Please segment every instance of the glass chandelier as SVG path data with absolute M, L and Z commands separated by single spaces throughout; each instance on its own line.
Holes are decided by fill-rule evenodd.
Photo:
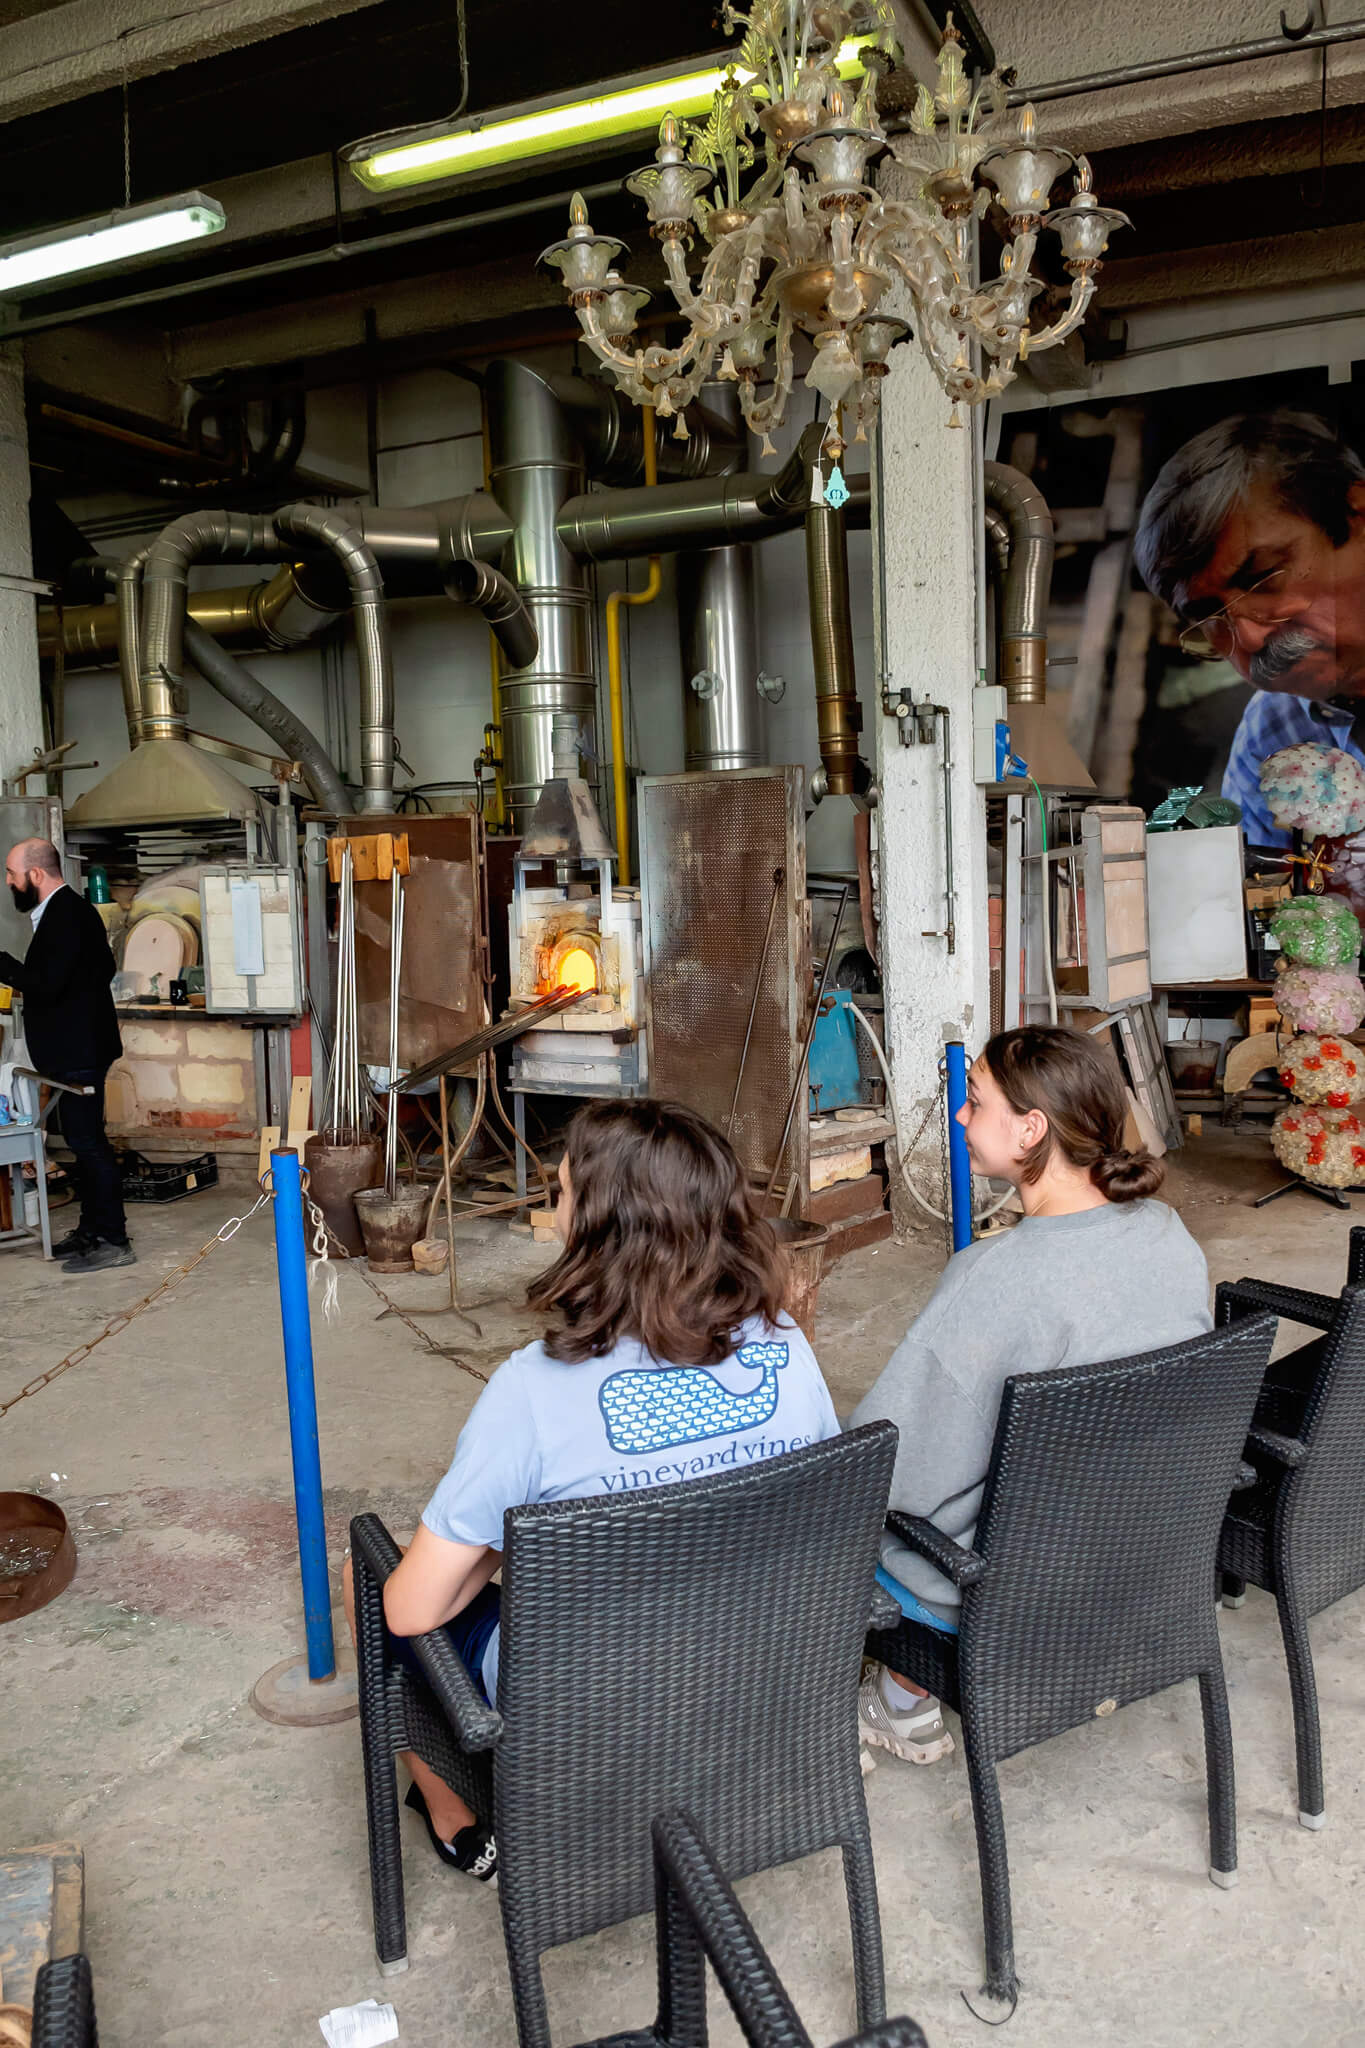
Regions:
M 728 33 L 743 27 L 743 42 L 703 122 L 663 118 L 655 158 L 624 182 L 644 202 L 687 333 L 675 348 L 635 336 L 636 323 L 651 294 L 626 283 L 614 265 L 625 243 L 593 231 L 582 196 L 573 197 L 568 234 L 545 251 L 540 261 L 559 270 L 587 343 L 630 398 L 678 421 L 675 433 L 686 438 L 683 410 L 710 378 L 736 379 L 744 418 L 769 454 L 797 375 L 794 341 L 799 331 L 812 345 L 803 381 L 828 403 L 835 438 L 865 440 L 893 347 L 912 338 L 909 324 L 878 309 L 896 278 L 907 286 L 919 343 L 953 405 L 952 415 L 1005 389 L 1025 356 L 1061 343 L 1084 319 L 1111 229 L 1129 224 L 1121 212 L 1098 205 L 1087 160 L 1038 137 L 1031 105 L 1012 118 L 999 72 L 973 86 L 951 16 L 942 37 L 934 88 L 919 84 L 908 132 L 888 142 L 877 111 L 877 85 L 896 48 L 890 0 L 758 0 L 743 14 L 727 2 L 721 16 Z M 1055 231 L 1072 288 L 1064 313 L 1040 332 L 1028 326 L 1033 300 L 1046 286 L 1030 269 L 1043 229 Z M 987 285 L 972 281 L 970 225 L 997 201 L 1006 231 L 999 275 Z M 909 175 L 910 197 L 888 197 L 869 182 L 869 163 L 887 149 Z M 1068 204 L 1051 209 L 1053 187 L 1069 171 L 1075 182 Z M 688 260 L 699 237 L 709 246 L 695 281 Z

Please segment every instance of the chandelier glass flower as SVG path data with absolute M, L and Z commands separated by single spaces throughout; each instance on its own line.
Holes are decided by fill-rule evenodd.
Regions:
M 781 422 L 797 374 L 796 335 L 812 345 L 803 381 L 826 400 L 843 439 L 866 439 L 892 348 L 912 337 L 909 324 L 878 309 L 897 278 L 907 286 L 918 341 L 956 410 L 1002 391 L 1025 356 L 1061 343 L 1084 319 L 1111 229 L 1129 224 L 1121 212 L 1098 205 L 1087 160 L 1038 137 L 1031 105 L 1011 116 L 999 72 L 973 85 L 951 17 L 943 36 L 934 86 L 919 85 L 907 132 L 888 141 L 878 114 L 877 88 L 896 51 L 890 0 L 756 0 L 746 14 L 726 2 L 721 14 L 727 31 L 744 28 L 742 45 L 703 123 L 664 116 L 654 159 L 624 181 L 644 204 L 686 332 L 676 347 L 646 341 L 634 331 L 649 294 L 626 285 L 614 265 L 625 244 L 593 230 L 582 197 L 573 198 L 567 235 L 544 252 L 541 261 L 559 270 L 588 345 L 634 401 L 678 417 L 708 379 L 737 378 L 744 418 L 764 438 Z M 1031 267 L 1042 231 L 1055 231 L 1071 285 L 1068 305 L 1050 326 L 1030 330 L 1030 307 L 1045 285 Z M 995 202 L 1006 238 L 998 276 L 986 285 L 971 277 L 972 225 Z M 887 151 L 909 175 L 893 181 L 907 196 L 893 196 L 870 183 L 870 165 Z M 1071 173 L 1070 202 L 1053 210 L 1053 187 Z M 841 78 L 852 45 L 859 61 L 848 83 Z M 700 240 L 707 249 L 695 278 L 690 261 Z

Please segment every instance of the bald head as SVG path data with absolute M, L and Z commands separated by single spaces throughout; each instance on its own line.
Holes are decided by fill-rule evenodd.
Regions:
M 6 879 L 19 911 L 32 910 L 64 882 L 61 861 L 54 845 L 49 840 L 33 838 L 18 843 L 10 850 L 6 863 Z

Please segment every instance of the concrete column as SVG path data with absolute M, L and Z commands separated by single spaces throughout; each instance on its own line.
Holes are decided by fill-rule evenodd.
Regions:
M 0 587 L 0 778 L 14 775 L 43 743 L 34 595 Z M 17 341 L 0 345 L 0 576 L 25 579 L 32 575 L 29 518 L 30 480 L 24 400 L 23 344 Z M 35 779 L 29 793 L 41 794 L 44 785 Z
M 895 352 L 883 392 L 880 488 L 874 492 L 874 548 L 884 551 L 884 578 L 876 560 L 879 682 L 949 709 L 955 927 L 952 952 L 947 937 L 942 720 L 934 744 L 900 745 L 895 719 L 877 713 L 881 938 L 889 1049 L 903 1129 L 912 1137 L 938 1087 L 937 1066 L 946 1036 L 960 1036 L 974 1052 L 989 1030 L 988 932 L 984 799 L 971 776 L 972 695 L 978 666 L 978 558 L 973 425 L 949 429 L 950 404 L 913 341 Z M 915 1184 L 936 1207 L 941 1205 L 938 1120 L 931 1119 L 908 1165 Z M 897 1230 L 930 1222 L 893 1182 Z

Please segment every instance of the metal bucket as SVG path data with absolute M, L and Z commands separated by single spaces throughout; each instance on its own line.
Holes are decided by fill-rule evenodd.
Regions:
M 322 1212 L 330 1231 L 352 1256 L 362 1256 L 365 1248 L 353 1199 L 359 1191 L 383 1184 L 383 1147 L 378 1135 L 354 1144 L 328 1144 L 319 1133 L 309 1137 L 304 1149 L 304 1164 L 309 1176 L 310 1195 Z
M 1217 1041 L 1183 1039 L 1166 1044 L 1166 1057 L 1173 1085 L 1178 1090 L 1193 1091 L 1212 1089 L 1222 1045 Z
M 413 1272 L 412 1246 L 423 1234 L 432 1189 L 422 1184 L 399 1185 L 392 1198 L 381 1188 L 364 1189 L 355 1194 L 354 1200 L 370 1268 L 375 1273 Z
M 63 1512 L 57 1504 L 40 1496 L 8 1492 L 0 1493 L 0 1623 L 30 1615 L 57 1597 L 69 1584 L 76 1569 L 76 1549 Z
M 789 1274 L 785 1303 L 787 1311 L 802 1330 L 808 1341 L 812 1342 L 826 1247 L 830 1234 L 828 1227 L 792 1219 L 775 1218 L 772 1223 L 780 1246 L 786 1256 Z

